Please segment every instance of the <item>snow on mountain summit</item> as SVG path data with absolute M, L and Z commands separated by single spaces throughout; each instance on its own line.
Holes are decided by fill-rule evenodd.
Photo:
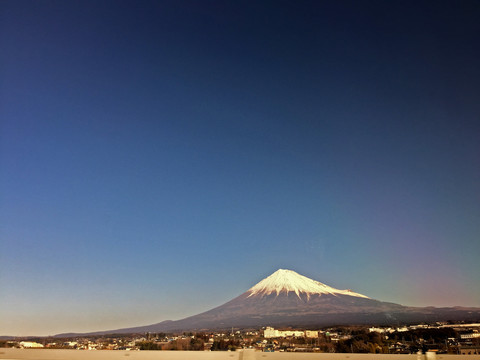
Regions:
M 258 295 L 263 296 L 275 293 L 278 295 L 282 292 L 295 292 L 300 298 L 300 293 L 306 293 L 308 297 L 313 294 L 321 294 L 344 295 L 357 297 L 368 298 L 367 296 L 353 292 L 350 290 L 342 290 L 336 289 L 324 284 L 301 275 L 291 270 L 279 269 L 271 275 L 264 279 L 248 290 L 250 296 Z

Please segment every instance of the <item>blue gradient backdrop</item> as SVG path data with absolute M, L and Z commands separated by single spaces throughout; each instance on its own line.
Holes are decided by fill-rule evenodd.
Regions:
M 472 1 L 166 1 L 1 1 L 0 6 L 0 192 L 0 335 L 45 335 L 68 331 L 92 331 L 147 324 L 193 315 L 232 299 L 278 268 L 288 268 L 341 289 L 350 288 L 374 298 L 412 306 L 480 306 L 480 2 Z

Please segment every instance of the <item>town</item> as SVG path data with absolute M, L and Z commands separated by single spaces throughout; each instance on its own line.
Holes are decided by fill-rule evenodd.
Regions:
M 231 351 L 242 349 L 252 349 L 265 352 L 303 352 L 350 353 L 407 354 L 433 352 L 444 354 L 480 355 L 480 323 L 471 324 L 459 323 L 435 323 L 393 327 L 343 326 L 315 330 L 311 329 L 275 328 L 267 326 L 261 329 L 232 329 L 225 331 L 184 332 L 180 334 L 166 333 L 123 334 L 80 336 L 66 338 L 48 337 L 15 338 L 0 340 L 0 347 L 49 349 L 104 350 L 129 350 L 133 351 L 152 350 Z

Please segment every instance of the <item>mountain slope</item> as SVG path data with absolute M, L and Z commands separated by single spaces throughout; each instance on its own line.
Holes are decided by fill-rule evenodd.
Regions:
M 390 324 L 450 320 L 480 320 L 480 308 L 432 308 L 408 307 L 397 304 L 379 301 L 349 290 L 339 290 L 301 275 L 293 271 L 280 269 L 255 285 L 241 295 L 222 305 L 203 313 L 175 321 L 168 321 L 146 326 L 98 332 L 94 334 L 174 331 L 230 328 L 235 327 L 239 328 L 268 326 L 309 326 L 313 327 L 348 324 Z

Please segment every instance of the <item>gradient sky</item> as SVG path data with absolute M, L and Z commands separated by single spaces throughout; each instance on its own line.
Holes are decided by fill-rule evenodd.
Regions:
M 476 1 L 96 1 L 12 1 L 0 1 L 0 243 L 0 335 L 45 335 L 74 331 L 94 331 L 149 324 L 196 314 L 230 300 L 279 268 L 288 268 L 342 290 L 348 288 L 377 299 L 418 306 L 480 306 L 480 3 Z

